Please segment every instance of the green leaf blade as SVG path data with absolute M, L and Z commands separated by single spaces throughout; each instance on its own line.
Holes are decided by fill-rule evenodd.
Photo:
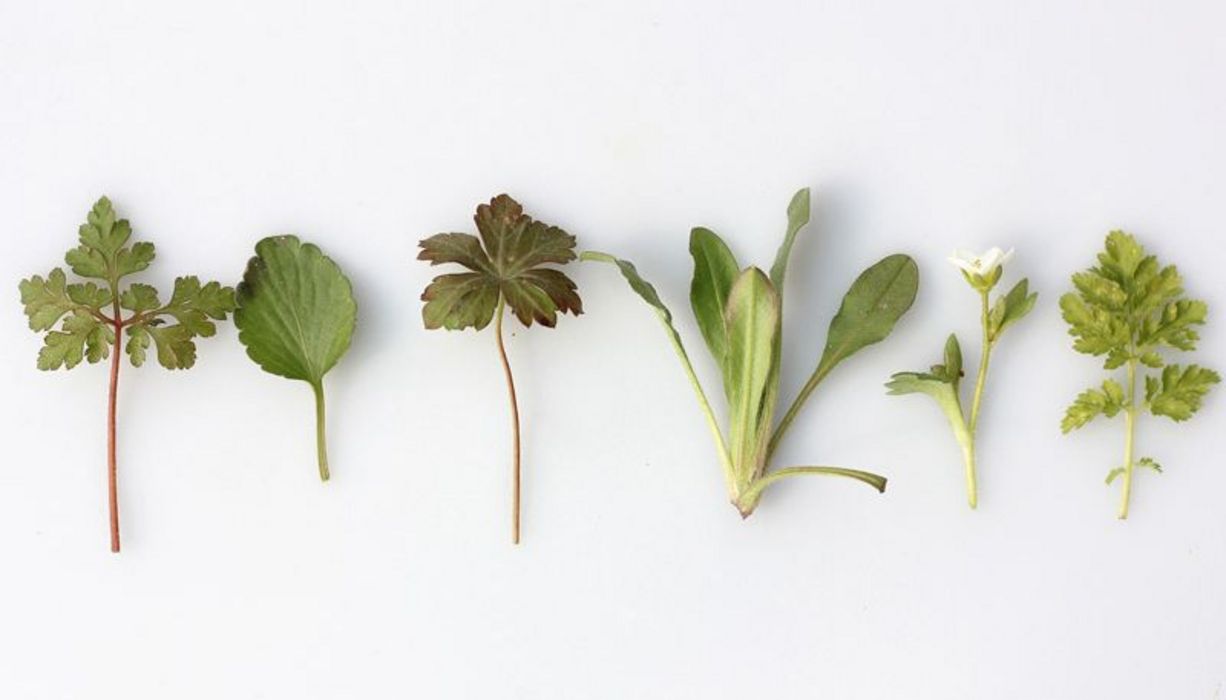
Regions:
M 1200 409 L 1204 397 L 1212 387 L 1220 382 L 1220 377 L 1216 371 L 1193 364 L 1185 367 L 1175 364 L 1166 366 L 1162 373 L 1160 390 L 1156 390 L 1148 401 L 1150 410 L 1154 415 L 1167 417 L 1177 422 L 1181 422 L 1190 418 Z
M 844 298 L 839 311 L 830 324 L 826 346 L 818 366 L 818 372 L 824 375 L 841 362 L 865 347 L 879 342 L 888 336 L 897 322 L 912 306 L 918 289 L 919 277 L 917 264 L 908 255 L 894 254 L 882 259 L 864 271 L 853 283 Z
M 301 242 L 297 237 L 285 235 L 266 238 L 259 242 L 236 294 L 235 323 L 248 356 L 268 373 L 317 385 L 349 348 L 356 323 L 357 308 L 351 284 L 338 265 L 315 245 Z
M 480 236 L 462 233 L 436 234 L 420 241 L 418 259 L 435 265 L 449 263 L 460 264 L 472 272 L 439 275 L 428 285 L 421 298 L 425 303 L 422 310 L 423 325 L 428 329 L 458 330 L 467 328 L 484 329 L 493 317 L 499 299 L 503 299 L 523 325 L 530 326 L 534 323 L 554 328 L 558 316 L 568 313 L 578 316 L 584 312 L 576 283 L 559 270 L 542 266 L 548 264 L 564 264 L 575 259 L 575 238 L 560 228 L 537 221 L 524 213 L 522 206 L 504 193 L 478 206 L 474 219 Z
M 692 230 L 689 245 L 694 266 L 690 294 L 691 307 L 700 330 L 709 350 L 719 367 L 723 369 L 727 360 L 728 344 L 727 331 L 724 313 L 732 287 L 740 273 L 738 264 L 730 249 L 718 235 L 708 229 L 699 227 Z
M 802 188 L 794 194 L 787 208 L 787 227 L 784 238 L 778 250 L 770 271 L 770 280 L 781 296 L 783 293 L 787 267 L 791 251 L 798 233 L 810 221 L 810 188 Z
M 751 266 L 740 274 L 730 292 L 725 317 L 728 334 L 727 374 L 730 423 L 730 444 L 733 466 L 743 486 L 761 474 L 763 470 L 774 404 L 766 401 L 774 362 L 774 339 L 779 327 L 780 303 L 778 295 L 766 274 Z
M 18 284 L 24 312 L 27 316 L 29 329 L 40 332 L 52 329 L 60 320 L 74 308 L 74 302 L 67 296 L 66 277 L 62 269 L 54 268 L 45 279 L 38 275 L 23 280 Z

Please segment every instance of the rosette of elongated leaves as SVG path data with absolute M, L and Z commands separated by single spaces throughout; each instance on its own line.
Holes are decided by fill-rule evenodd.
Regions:
M 262 239 L 256 246 L 256 256 L 250 259 L 242 281 L 238 286 L 235 323 L 248 356 L 265 371 L 278 376 L 305 382 L 312 388 L 316 409 L 316 443 L 319 474 L 323 482 L 330 478 L 327 450 L 324 378 L 349 348 L 356 323 L 357 308 L 350 282 L 338 265 L 315 245 L 303 242 L 291 234 Z
M 65 262 L 75 275 L 90 281 L 72 282 L 58 266 L 45 277 L 36 275 L 20 282 L 21 300 L 32 330 L 45 334 L 37 365 L 41 370 L 70 369 L 85 361 L 95 363 L 111 358 L 108 410 L 108 493 L 111 551 L 120 550 L 116 446 L 116 407 L 121 355 L 126 335 L 128 360 L 136 367 L 143 365 L 152 346 L 160 365 L 168 369 L 188 369 L 196 363 L 196 338 L 214 336 L 217 321 L 224 320 L 234 307 L 234 291 L 215 282 L 202 283 L 194 276 L 176 278 L 169 300 L 163 302 L 157 289 L 147 284 L 127 281 L 129 277 L 147 269 L 156 256 L 153 243 L 131 241 L 132 229 L 127 219 L 118 219 L 110 201 L 104 196 L 92 207 L 79 231 L 79 245 L 66 253 Z
M 553 328 L 560 313 L 582 314 L 582 304 L 575 283 L 561 271 L 545 265 L 566 263 L 575 259 L 575 237 L 556 227 L 537 221 L 524 213 L 521 205 L 505 193 L 478 207 L 474 219 L 480 237 L 465 233 L 440 233 L 421 241 L 418 258 L 436 265 L 454 262 L 469 271 L 439 275 L 427 286 L 421 297 L 423 322 L 427 329 L 461 330 L 466 328 L 483 329 L 494 319 L 496 341 L 509 396 L 513 430 L 512 463 L 512 542 L 520 541 L 521 466 L 520 423 L 514 379 L 506 353 L 502 329 L 506 306 L 528 328 L 534 323 Z
M 717 447 L 730 499 L 744 518 L 753 513 L 766 486 L 786 477 L 805 474 L 834 475 L 854 478 L 884 492 L 886 478 L 866 471 L 832 466 L 799 466 L 771 469 L 769 465 L 778 444 L 816 387 L 838 364 L 865 347 L 883 340 L 912 304 L 918 287 L 918 268 L 907 255 L 890 255 L 865 270 L 852 284 L 829 328 L 826 344 L 815 369 L 777 425 L 775 413 L 779 397 L 783 330 L 782 293 L 790 252 L 798 232 L 808 223 L 810 212 L 809 190 L 801 189 L 788 204 L 788 227 L 769 274 L 754 266 L 741 267 L 724 241 L 710 229 L 696 228 L 691 232 L 690 251 L 695 265 L 690 297 L 693 312 L 705 342 L 720 371 L 729 416 L 727 430 L 721 427 L 672 321 L 672 315 L 652 285 L 642 278 L 632 263 L 601 252 L 584 252 L 582 259 L 615 264 L 632 289 L 657 312 L 698 398 Z
M 969 411 L 963 409 L 960 391 L 963 361 L 960 343 L 954 333 L 948 336 L 944 350 L 944 364 L 933 366 L 929 372 L 902 372 L 894 374 L 886 385 L 889 395 L 921 393 L 932 397 L 948 421 L 962 451 L 968 504 L 974 510 L 978 503 L 975 437 L 991 354 L 1004 331 L 1027 315 L 1036 304 L 1037 294 L 1030 292 L 1028 280 L 1023 278 L 1005 294 L 998 295 L 994 303 L 990 299 L 991 291 L 1001 279 L 1004 264 L 1012 255 L 1012 249 L 1007 252 L 994 248 L 981 255 L 963 254 L 949 259 L 962 270 L 963 276 L 980 297 L 980 320 L 982 339 L 979 363 Z
M 1074 290 L 1061 297 L 1060 306 L 1076 351 L 1104 358 L 1103 367 L 1108 370 L 1124 369 L 1124 384 L 1113 376 L 1079 394 L 1067 410 L 1061 425 L 1063 433 L 1079 428 L 1100 415 L 1110 418 L 1123 413 L 1125 418 L 1124 461 L 1107 472 L 1106 484 L 1122 476 L 1123 483 L 1118 517 L 1124 519 L 1128 515 L 1134 467 L 1144 467 L 1160 473 L 1163 467 L 1151 457 L 1136 458 L 1134 440 L 1136 422 L 1142 410 L 1180 422 L 1188 419 L 1198 411 L 1207 392 L 1221 380 L 1217 372 L 1194 364 L 1168 364 L 1162 352 L 1195 350 L 1199 337 L 1196 328 L 1206 322 L 1207 305 L 1202 301 L 1185 298 L 1182 277 L 1174 265 L 1163 266 L 1130 235 L 1120 230 L 1108 234 L 1104 251 L 1098 254 L 1099 265 L 1073 275 Z M 1144 377 L 1144 395 L 1139 392 L 1138 381 Z

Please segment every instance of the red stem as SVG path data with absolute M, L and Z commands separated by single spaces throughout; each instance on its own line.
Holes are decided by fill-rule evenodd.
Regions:
M 115 337 L 110 375 L 108 410 L 108 496 L 109 507 L 111 551 L 117 554 L 120 550 L 120 543 L 117 484 L 116 435 L 116 415 L 118 380 L 122 345 L 122 324 L 116 321 L 113 328 Z M 116 307 L 115 317 L 119 318 L 119 311 Z

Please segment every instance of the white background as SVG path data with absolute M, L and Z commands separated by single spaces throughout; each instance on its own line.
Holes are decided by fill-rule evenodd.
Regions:
M 1226 559 L 1223 403 L 1220 390 L 1191 424 L 1146 419 L 1138 441 L 1168 472 L 1138 474 L 1131 520 L 1114 520 L 1117 489 L 1102 485 L 1122 446 L 1121 420 L 1060 436 L 1062 407 L 1103 374 L 1095 360 L 1072 352 L 1054 302 L 1112 227 L 1126 227 L 1181 271 L 1214 313 L 1197 358 L 1223 369 L 1222 205 L 1226 178 L 1226 55 L 1220 2 L 546 2 L 429 2 L 6 3 L 0 14 L 0 208 L 5 214 L 0 315 L 0 542 L 0 698 L 1220 698 L 1226 685 Z M 715 376 L 688 312 L 688 228 L 706 224 L 723 234 L 742 261 L 768 265 L 783 231 L 785 203 L 799 186 L 814 187 L 814 223 L 800 236 L 789 277 L 784 399 L 789 400 L 818 358 L 829 319 L 857 271 L 893 250 L 913 254 L 923 272 L 919 300 L 891 338 L 841 366 L 818 391 L 782 449 L 778 465 L 825 463 L 878 469 L 892 477 L 886 496 L 841 479 L 795 480 L 773 487 L 747 523 L 727 504 L 713 447 L 683 374 L 654 316 L 606 266 L 571 265 L 588 313 L 509 340 L 526 420 L 525 544 L 509 546 L 509 419 L 492 334 L 424 332 L 417 295 L 436 271 L 414 260 L 416 241 L 438 231 L 469 230 L 474 205 L 507 190 L 537 216 L 635 261 L 671 304 L 712 394 Z M 124 366 L 121 393 L 121 497 L 125 552 L 107 553 L 104 472 L 105 366 L 44 374 L 17 299 L 17 280 L 59 264 L 90 204 L 104 192 L 159 253 L 147 279 L 166 289 L 178 273 L 236 282 L 258 237 L 293 231 L 322 245 L 353 277 L 361 312 L 353 349 L 328 379 L 334 481 L 321 486 L 315 473 L 310 390 L 257 370 L 227 323 L 188 373 Z M 927 367 L 953 329 L 976 362 L 977 299 L 944 258 L 953 247 L 1017 246 L 1004 284 L 1028 275 L 1041 296 L 1035 313 L 1007 335 L 994 359 L 981 431 L 981 510 L 966 509 L 958 451 L 940 414 L 925 397 L 887 398 L 881 385 L 892 371 Z

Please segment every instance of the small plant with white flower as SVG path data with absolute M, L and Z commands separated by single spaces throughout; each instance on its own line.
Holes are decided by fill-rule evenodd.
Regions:
M 948 260 L 961 270 L 963 276 L 980 297 L 980 321 L 982 328 L 982 348 L 969 414 L 963 408 L 960 391 L 963 362 L 961 347 L 955 334 L 948 335 L 944 350 L 944 362 L 931 367 L 928 372 L 903 372 L 894 374 L 886 385 L 892 395 L 923 393 L 932 397 L 948 419 L 963 455 L 968 503 L 972 509 L 977 508 L 977 490 L 975 437 L 991 353 L 1005 329 L 1025 316 L 1034 306 L 1038 294 L 1028 292 L 1028 279 L 1023 279 L 1012 287 L 1009 292 L 991 300 L 991 291 L 1001 279 L 1004 264 L 1013 257 L 1013 249 L 1006 251 L 994 247 L 979 255 L 964 251 L 956 251 Z

